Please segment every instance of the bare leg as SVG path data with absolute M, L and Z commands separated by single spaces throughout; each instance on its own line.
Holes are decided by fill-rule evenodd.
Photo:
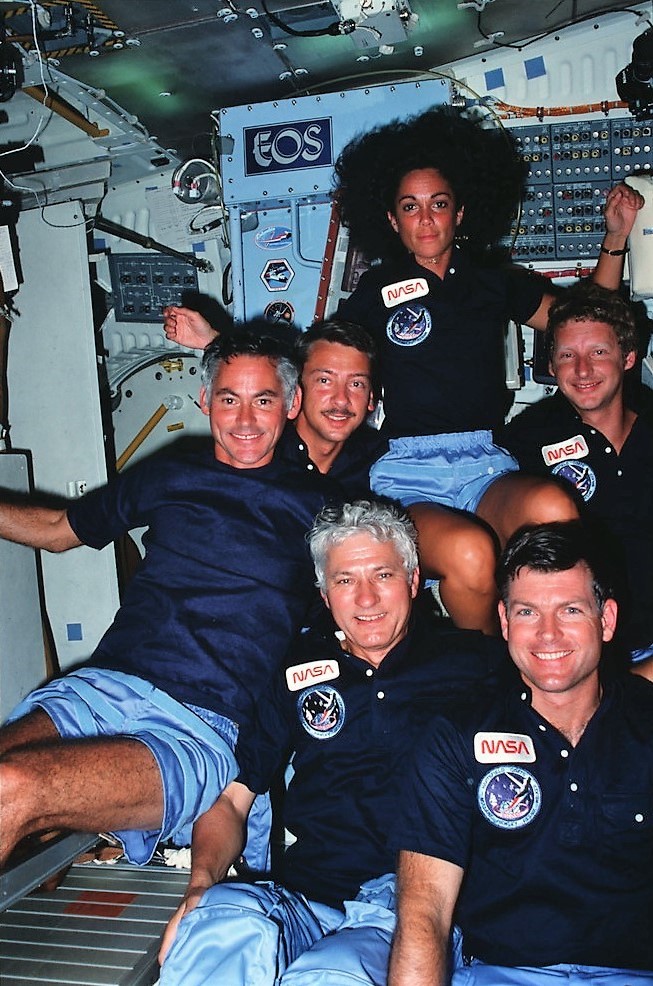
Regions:
M 55 742 L 60 740 L 60 736 L 53 722 L 44 710 L 36 709 L 22 718 L 4 726 L 0 730 L 0 757 L 9 751 L 36 743 Z M 67 871 L 68 867 L 49 878 L 42 886 L 47 890 L 54 890 Z M 60 834 L 60 829 L 38 833 L 38 841 L 46 841 Z M 2 856 L 3 840 L 3 832 L 0 813 L 0 857 Z M 28 853 L 33 851 L 33 844 L 27 843 L 29 847 Z M 19 844 L 13 848 L 21 852 L 20 839 Z
M 577 519 L 579 515 L 578 507 L 571 486 L 568 492 L 563 485 L 551 480 L 534 477 L 515 472 L 502 476 L 491 485 L 482 498 L 477 511 L 478 516 L 492 527 L 496 533 L 502 548 L 514 531 L 526 524 L 536 524 Z
M 53 722 L 46 712 L 41 709 L 37 709 L 22 718 L 0 728 L 0 756 L 13 749 L 35 743 L 41 743 L 60 740 L 60 736 Z
M 443 603 L 456 626 L 467 629 L 477 629 L 488 635 L 498 634 L 497 599 L 494 575 L 497 553 L 494 536 L 484 523 L 478 521 L 473 515 L 451 510 L 438 504 L 420 503 L 410 506 L 409 512 L 417 528 L 420 561 L 423 576 L 440 579 L 440 593 Z
M 60 740 L 47 739 L 11 749 L 0 757 L 0 865 L 4 862 L 15 844 L 32 833 L 55 828 L 62 828 L 93 832 L 126 829 L 152 829 L 160 826 L 163 813 L 163 796 L 160 773 L 155 759 L 147 747 L 138 740 L 118 736 L 98 739 Z
M 631 665 L 630 670 L 633 673 L 641 676 L 653 681 L 653 658 L 648 658 Z

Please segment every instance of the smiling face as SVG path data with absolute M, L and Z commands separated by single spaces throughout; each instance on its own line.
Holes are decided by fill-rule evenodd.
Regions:
M 410 580 L 403 562 L 392 541 L 378 541 L 365 531 L 351 536 L 329 549 L 325 568 L 326 592 L 322 594 L 338 626 L 345 634 L 344 647 L 376 668 L 389 651 L 406 635 L 413 599 L 418 591 L 419 575 L 417 570 Z
M 266 465 L 272 460 L 275 447 L 288 418 L 296 418 L 300 403 L 300 391 L 296 391 L 289 411 L 286 410 L 283 388 L 275 363 L 268 356 L 240 355 L 222 363 L 216 372 L 210 397 L 203 386 L 200 392 L 200 405 L 203 412 L 208 416 L 215 445 L 215 456 L 217 460 L 237 468 L 254 468 Z
M 607 599 L 601 614 L 593 591 L 591 573 L 581 561 L 569 570 L 557 572 L 542 572 L 523 567 L 509 585 L 507 604 L 499 603 L 501 628 L 512 658 L 523 679 L 532 689 L 534 706 L 540 710 L 561 697 L 566 701 L 590 703 L 598 688 L 598 667 L 603 643 L 611 640 L 616 627 L 617 605 L 613 599 Z
M 572 320 L 557 327 L 551 355 L 551 368 L 561 391 L 580 415 L 609 409 L 617 403 L 621 405 L 624 373 L 634 365 L 636 358 L 635 351 L 624 356 L 613 328 L 605 323 L 591 320 L 583 321 Z
M 453 190 L 449 182 L 434 168 L 425 168 L 408 172 L 402 179 L 397 190 L 393 211 L 387 213 L 388 219 L 406 249 L 415 256 L 416 261 L 421 264 L 449 254 L 452 248 L 457 228 L 462 221 L 464 209 L 457 206 Z
M 351 346 L 325 340 L 319 340 L 312 344 L 302 371 L 302 406 L 297 422 L 297 431 L 306 442 L 342 443 L 363 423 L 374 406 L 371 391 L 371 370 L 369 356 Z

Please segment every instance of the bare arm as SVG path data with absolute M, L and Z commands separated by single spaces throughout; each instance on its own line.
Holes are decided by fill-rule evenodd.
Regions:
M 207 320 L 198 312 L 188 308 L 179 306 L 168 306 L 164 311 L 164 322 L 163 326 L 166 338 L 188 348 L 203 349 L 218 336 L 217 330 L 213 329 Z
M 71 527 L 68 521 L 65 509 L 56 509 L 25 504 L 0 503 L 0 537 L 10 541 L 54 552 L 62 552 L 81 544 Z
M 223 792 L 214 805 L 196 821 L 193 827 L 191 851 L 191 871 L 188 885 L 183 900 L 166 927 L 159 953 L 159 962 L 162 964 L 175 938 L 180 920 L 187 913 L 195 908 L 204 892 L 225 877 L 231 864 L 240 856 L 245 840 L 247 818 L 255 796 L 242 784 L 233 781 Z
M 449 946 L 454 910 L 464 871 L 450 862 L 418 853 L 403 851 L 399 854 L 398 874 L 398 919 L 390 963 L 388 986 L 446 986 L 449 982 Z
M 549 293 L 545 293 L 538 308 L 532 317 L 528 319 L 527 324 L 533 328 L 543 332 L 546 328 L 548 317 L 549 308 L 554 300 L 554 295 Z
M 604 208 L 606 230 L 603 241 L 603 250 L 600 251 L 597 264 L 592 276 L 594 282 L 610 290 L 616 290 L 620 287 L 623 275 L 624 255 L 609 255 L 604 250 L 624 250 L 638 211 L 644 204 L 644 200 L 640 193 L 624 184 L 617 184 L 608 194 Z M 539 307 L 527 323 L 531 327 L 541 331 L 546 329 L 549 309 L 554 299 L 554 294 L 546 293 L 543 297 Z
M 607 196 L 604 208 L 604 214 L 606 230 L 603 241 L 603 248 L 600 253 L 592 278 L 594 282 L 610 290 L 616 290 L 620 287 L 623 271 L 624 255 L 608 255 L 604 250 L 624 250 L 638 212 L 644 206 L 644 198 L 639 192 L 625 184 L 618 184 L 611 189 Z

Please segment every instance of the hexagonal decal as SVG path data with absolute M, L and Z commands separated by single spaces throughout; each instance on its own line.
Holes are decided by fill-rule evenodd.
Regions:
M 294 271 L 288 262 L 284 259 L 269 260 L 265 265 L 260 276 L 268 291 L 272 292 L 285 291 L 289 286 L 294 276 Z

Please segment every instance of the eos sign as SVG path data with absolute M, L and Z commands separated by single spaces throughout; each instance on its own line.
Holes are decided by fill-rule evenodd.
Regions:
M 329 118 L 244 129 L 245 151 L 245 174 L 250 175 L 327 166 L 332 165 L 332 146 L 331 123 Z

